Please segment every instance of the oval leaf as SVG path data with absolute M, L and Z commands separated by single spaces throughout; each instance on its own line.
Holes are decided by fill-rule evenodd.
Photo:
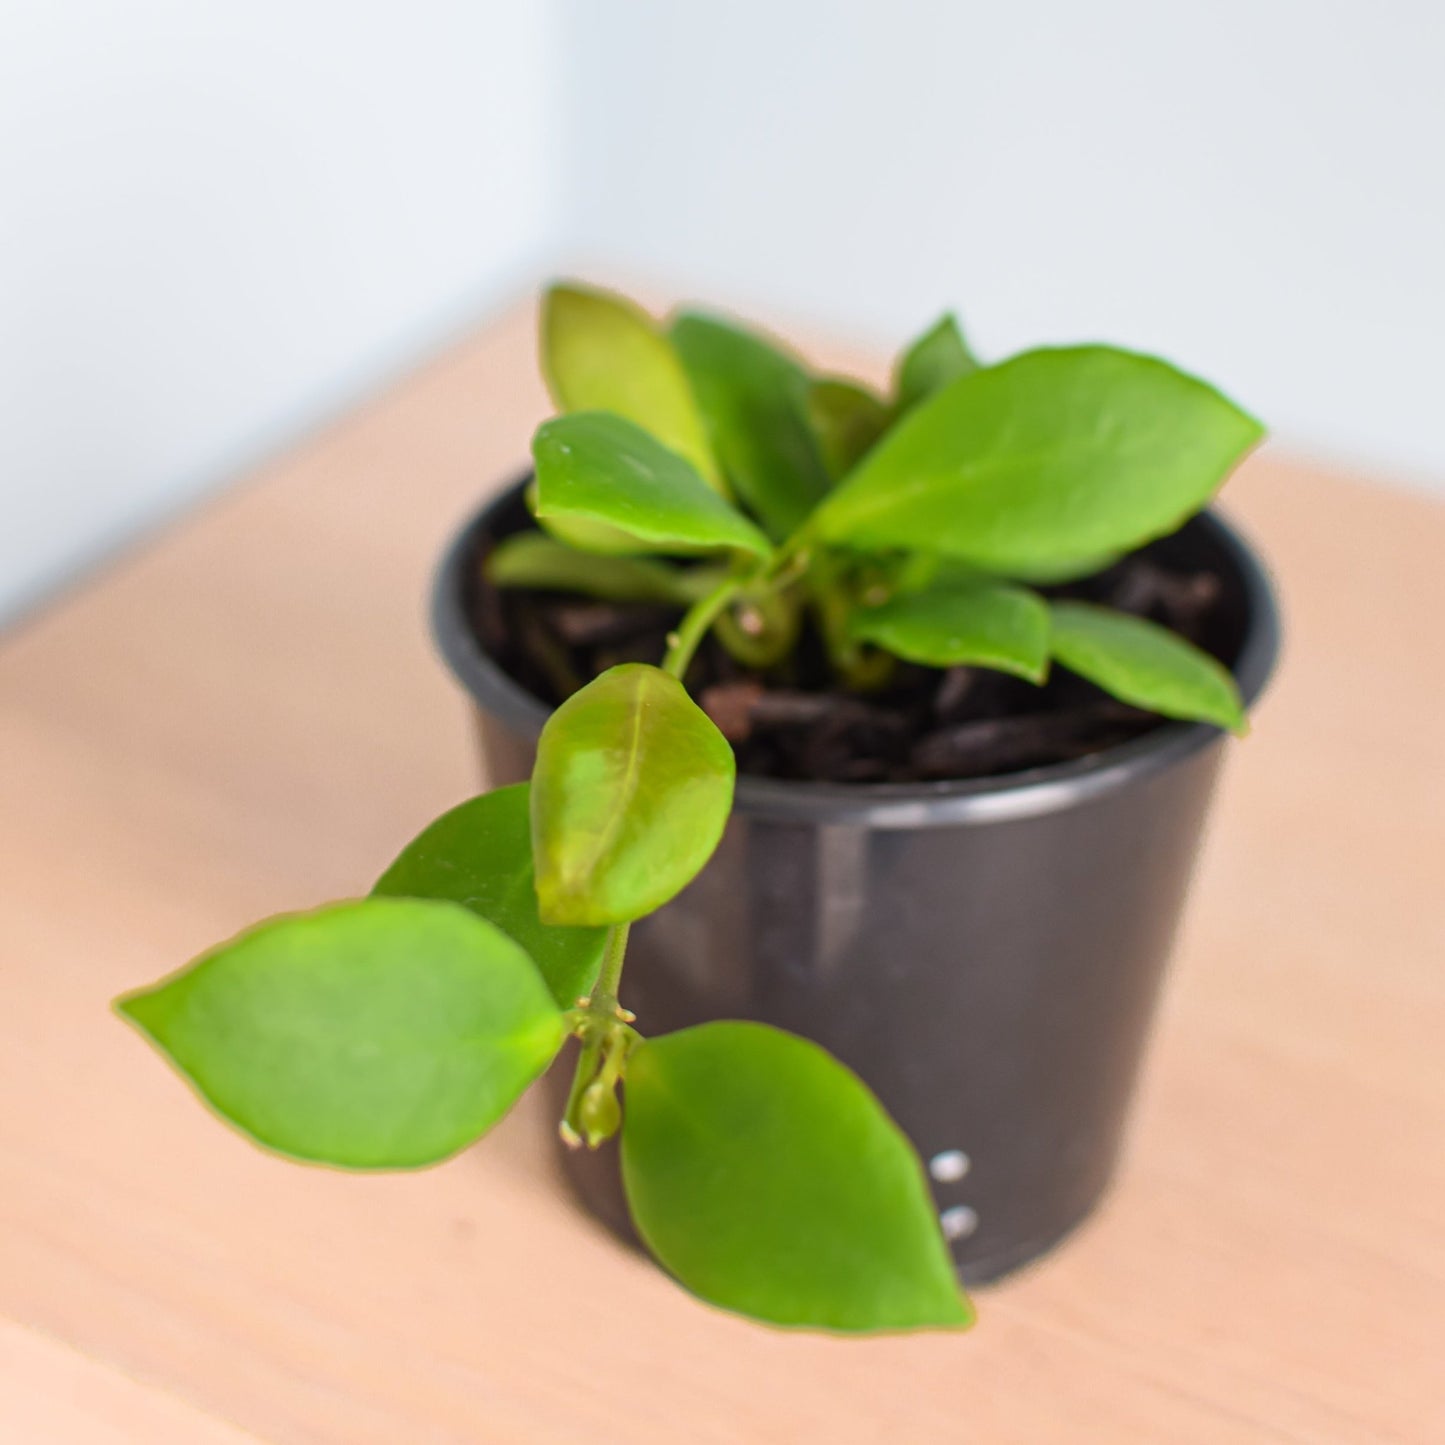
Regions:
M 715 490 L 724 491 L 717 462 L 706 439 L 705 427 L 683 367 L 669 339 L 645 311 L 619 295 L 573 285 L 557 285 L 548 290 L 543 301 L 541 328 L 542 367 L 554 401 L 561 411 L 605 411 L 615 413 L 642 427 L 666 447 L 685 458 Z
M 1049 661 L 1050 619 L 1048 606 L 1041 597 L 1025 588 L 986 582 L 977 582 L 938 587 L 895 597 L 885 604 L 854 613 L 850 628 L 855 639 L 872 643 L 904 659 L 928 666 L 974 665 L 1011 673 L 1037 683 L 1044 681 Z
M 1012 567 L 1006 579 L 993 571 L 959 559 L 935 553 L 913 552 L 907 554 L 900 573 L 912 583 L 906 590 L 921 590 L 923 586 L 1005 580 L 1026 584 L 1032 587 L 1062 585 L 1092 577 L 1114 565 L 1120 559 L 1117 553 L 1041 564 L 1035 567 Z
M 826 378 L 812 382 L 807 393 L 809 415 L 831 477 L 839 480 L 850 471 L 886 430 L 890 420 L 890 410 L 876 395 L 864 388 L 844 379 Z
M 484 565 L 485 577 L 497 587 L 556 591 L 622 602 L 647 602 L 683 607 L 698 599 L 722 579 L 719 570 L 702 568 L 682 569 L 654 559 L 631 556 L 606 556 L 582 550 L 533 530 L 503 539 L 488 556 Z
M 525 952 L 498 929 L 452 903 L 387 898 L 349 902 L 262 923 L 153 988 L 124 997 L 116 1006 L 157 1044 L 220 1114 L 265 1147 L 296 1158 L 357 1169 L 410 1168 L 434 1163 L 469 1145 L 494 1125 L 553 1058 L 565 1034 L 562 1016 Z
M 1173 530 L 1203 506 L 1233 467 L 1263 434 L 1259 424 L 1207 385 L 1156 359 L 1103 347 L 1034 351 L 960 378 L 918 406 L 880 442 L 813 517 L 822 538 L 870 550 L 898 547 L 944 552 L 996 571 L 1036 567 L 1130 549 Z
M 1037 586 L 1065 585 L 1095 576 L 1116 564 L 1122 556 L 1117 550 L 1091 556 L 1066 559 L 1057 559 L 1031 566 L 1015 566 L 1009 571 L 1013 580 Z
M 525 501 L 544 534 L 575 552 L 591 556 L 614 557 L 632 557 L 639 554 L 669 549 L 656 547 L 607 524 L 570 516 L 538 517 L 538 482 L 534 476 L 524 490 Z M 678 547 L 677 551 L 699 550 Z
M 685 1287 L 711 1303 L 773 1324 L 850 1332 L 967 1326 L 974 1316 L 958 1285 L 920 1162 L 908 1141 L 863 1082 L 827 1052 L 802 1038 L 757 1023 L 711 1023 L 645 1041 L 628 1058 L 621 1154 L 624 1183 L 634 1222 L 648 1247 Z
M 716 452 L 736 492 L 775 540 L 787 537 L 803 521 L 830 486 L 828 469 L 810 423 L 808 408 L 809 377 L 796 361 L 756 335 L 709 317 L 688 313 L 675 320 L 671 334 L 701 407 Z
M 956 318 L 951 314 L 947 314 L 910 345 L 900 358 L 895 375 L 896 410 L 900 415 L 959 377 L 980 369 L 980 365 L 968 346 Z
M 633 423 L 609 412 L 579 412 L 556 418 L 540 427 L 533 440 L 536 469 L 536 513 L 539 519 L 604 523 L 657 550 L 733 548 L 766 558 L 772 550 L 765 536 L 745 517 L 708 486 L 689 463 Z
M 531 844 L 529 783 L 520 783 L 473 798 L 439 817 L 406 847 L 373 888 L 373 895 L 451 900 L 498 927 L 524 949 L 561 1007 L 569 1008 L 591 990 L 600 968 L 606 929 L 557 927 L 544 924 L 539 916 Z
M 1247 726 L 1242 700 L 1233 677 L 1216 659 L 1164 627 L 1141 618 L 1099 606 L 1075 602 L 1059 602 L 1052 605 L 1052 654 L 1061 664 L 1129 704 L 1173 718 L 1203 721 L 1243 734 Z
M 531 821 L 541 918 L 552 924 L 599 925 L 630 921 L 651 913 L 681 890 L 703 867 L 720 840 L 732 802 L 735 760 L 726 740 L 675 679 L 653 666 L 626 663 L 608 670 L 561 704 L 542 730 L 531 787 Z

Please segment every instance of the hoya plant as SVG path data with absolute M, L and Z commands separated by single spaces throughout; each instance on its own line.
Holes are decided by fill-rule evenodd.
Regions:
M 996 669 L 1039 684 L 1057 664 L 1138 708 L 1242 731 L 1244 708 L 1228 670 L 1179 636 L 1143 619 L 1037 590 L 1094 572 L 1188 520 L 1262 434 L 1258 424 L 1209 386 L 1156 359 L 1100 345 L 1033 351 L 983 366 L 947 316 L 903 353 L 888 394 L 810 370 L 766 338 L 714 317 L 685 312 L 663 325 L 619 296 L 559 285 L 543 305 L 542 361 L 559 413 L 536 431 L 530 505 L 539 526 L 502 541 L 486 561 L 492 584 L 667 605 L 678 617 L 661 659 L 613 666 L 570 694 L 543 727 L 531 780 L 467 801 L 423 830 L 363 898 L 266 921 L 118 1005 L 223 1117 L 266 1148 L 300 1160 L 358 1170 L 425 1168 L 476 1142 L 575 1039 L 574 1078 L 559 1129 L 570 1146 L 594 1148 L 617 1135 L 625 1193 L 640 1237 L 678 1282 L 708 1302 L 774 1325 L 852 1332 L 963 1327 L 971 1322 L 917 1154 L 874 1096 L 845 1066 L 807 1039 L 755 1022 L 722 1021 L 655 1036 L 625 1006 L 622 984 L 630 926 L 673 899 L 707 863 L 726 826 L 736 777 L 733 749 L 686 689 L 689 666 L 708 635 L 746 666 L 765 671 L 814 636 L 839 689 L 879 689 L 899 663 Z

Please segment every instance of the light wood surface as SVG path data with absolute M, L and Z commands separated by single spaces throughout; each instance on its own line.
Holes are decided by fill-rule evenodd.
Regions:
M 54 1440 L 84 1442 L 88 1445 L 249 1445 L 256 1445 L 256 1438 L 72 1349 L 14 1324 L 0 1319 L 0 1440 L 16 1445 Z
M 466 707 L 430 651 L 423 618 L 428 572 L 452 525 L 520 464 L 545 400 L 535 378 L 530 312 L 517 311 L 181 523 L 6 638 L 0 649 L 0 1321 L 0 1438 L 22 1445 L 120 1440 L 425 1445 L 429 1442 L 934 1442 L 1221 1445 L 1237 1442 L 1430 1442 L 1445 1439 L 1445 889 L 1445 778 L 1440 620 L 1445 611 L 1445 508 L 1263 456 L 1230 486 L 1228 505 L 1274 561 L 1289 627 L 1284 667 L 1247 743 L 1236 745 L 1153 1049 L 1122 1180 L 1097 1219 L 1038 1268 L 981 1296 L 981 1324 L 971 1335 L 850 1342 L 769 1332 L 705 1310 L 589 1225 L 560 1196 L 532 1100 L 488 1142 L 449 1166 L 409 1177 L 354 1177 L 277 1162 L 217 1125 L 106 1004 L 261 915 L 363 891 L 403 840 L 477 784 Z

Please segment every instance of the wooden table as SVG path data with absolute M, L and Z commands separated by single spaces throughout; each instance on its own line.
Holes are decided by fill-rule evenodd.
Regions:
M 874 1442 L 1421 1442 L 1445 1440 L 1445 944 L 1442 617 L 1445 613 L 1445 508 L 1263 456 L 1230 486 L 1229 503 L 1276 565 L 1289 624 L 1285 666 L 1248 742 L 1236 747 L 1152 1054 L 1123 1178 L 1101 1214 L 1052 1259 L 980 1297 L 982 1324 L 969 1336 L 847 1341 L 772 1333 L 706 1310 L 580 1217 L 560 1195 L 531 1100 L 487 1143 L 447 1167 L 407 1177 L 356 1178 L 274 1161 L 215 1124 L 147 1047 L 106 1012 L 111 995 L 169 969 L 259 915 L 364 891 L 401 841 L 476 784 L 466 708 L 429 648 L 422 610 L 430 566 L 449 531 L 486 490 L 515 471 L 546 402 L 535 378 L 531 312 L 517 311 L 194 514 L 11 634 L 0 649 L 0 1439 L 18 1445 L 258 1441 L 385 1445 L 437 1442 Z

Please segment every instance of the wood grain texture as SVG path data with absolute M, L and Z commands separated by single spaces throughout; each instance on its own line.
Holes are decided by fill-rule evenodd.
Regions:
M 0 1439 L 18 1445 L 44 1445 L 51 1441 L 74 1441 L 92 1445 L 248 1445 L 256 1445 L 256 1439 L 57 1342 L 0 1319 Z
M 67 1406 L 65 1377 L 122 1383 L 160 1411 L 181 1400 L 215 1429 L 158 1426 L 134 1439 L 220 1441 L 239 1429 L 276 1445 L 646 1442 L 1129 1442 L 1428 1442 L 1445 1438 L 1438 1365 L 1445 1334 L 1445 889 L 1445 775 L 1438 619 L 1445 610 L 1445 508 L 1264 455 L 1230 486 L 1229 508 L 1271 556 L 1284 596 L 1288 644 L 1279 681 L 1232 759 L 1171 981 L 1121 1181 L 1100 1215 L 1052 1259 L 981 1297 L 981 1325 L 972 1335 L 851 1342 L 771 1333 L 705 1310 L 583 1220 L 560 1196 L 530 1101 L 487 1143 L 446 1167 L 407 1177 L 363 1178 L 276 1162 L 218 1126 L 106 1004 L 263 914 L 361 892 L 421 823 L 476 788 L 466 707 L 430 651 L 423 615 L 429 570 L 448 533 L 486 490 L 513 475 L 544 406 L 526 310 L 512 314 L 192 516 L 8 637 L 0 649 L 0 1317 L 12 1322 L 0 1355 L 0 1394 L 55 1408 L 6 1440 L 103 1442 L 130 1437 Z

